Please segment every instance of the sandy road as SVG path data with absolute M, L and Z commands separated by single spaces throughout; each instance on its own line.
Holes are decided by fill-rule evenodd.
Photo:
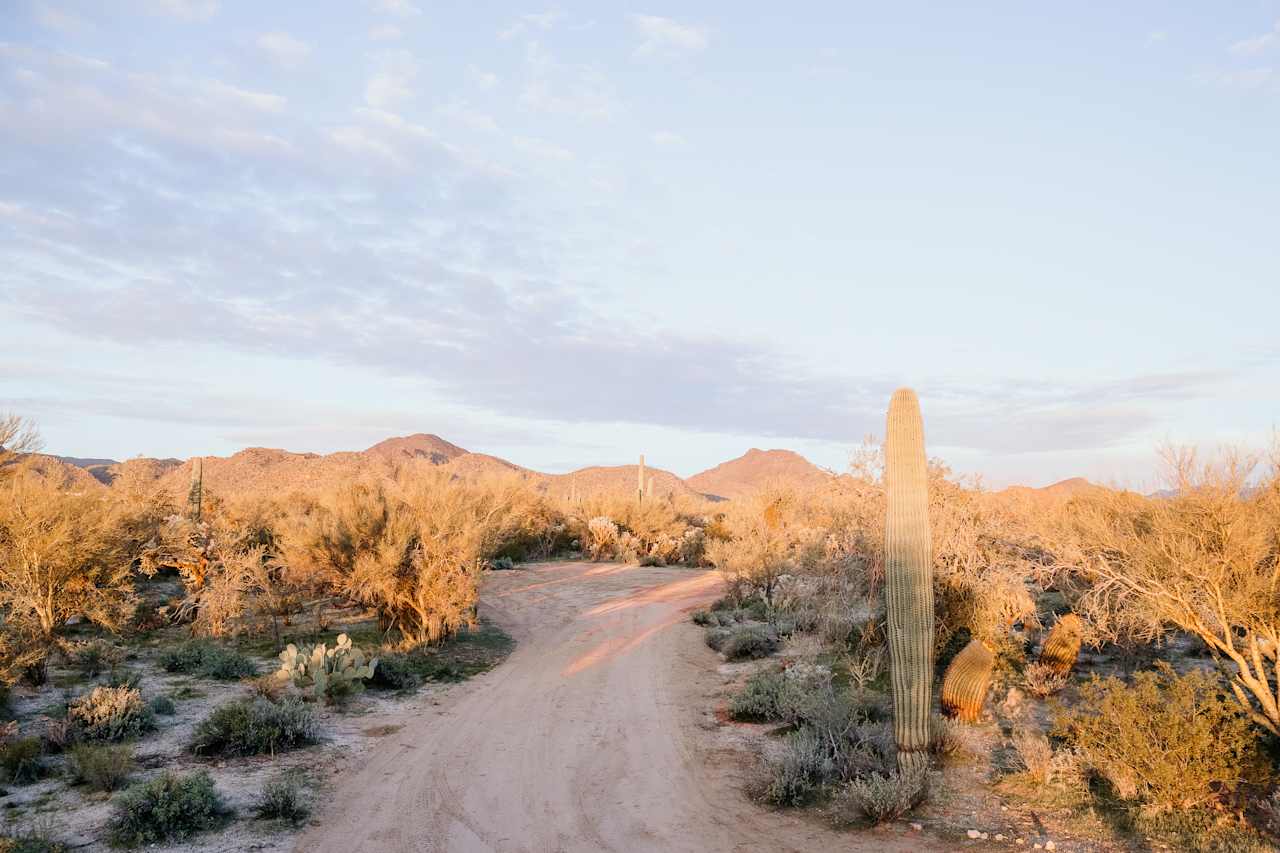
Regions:
M 355 851 L 415 851 L 557 853 L 561 851 L 771 851 L 847 849 L 921 849 L 896 837 L 859 838 L 754 806 L 741 794 L 740 757 L 708 754 L 707 733 L 698 729 L 706 677 L 717 661 L 687 620 L 687 610 L 716 596 L 720 584 L 715 574 L 685 570 L 583 563 L 552 563 L 490 576 L 482 596 L 482 610 L 517 638 L 517 649 L 503 665 L 451 691 L 434 712 L 406 720 L 404 728 L 375 747 L 356 772 L 345 775 L 318 821 L 296 844 L 301 853 L 351 853 Z

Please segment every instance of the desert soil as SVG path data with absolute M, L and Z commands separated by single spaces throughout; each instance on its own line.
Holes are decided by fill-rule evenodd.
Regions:
M 517 650 L 498 668 L 454 687 L 382 738 L 332 784 L 324 808 L 295 845 L 300 853 L 348 853 L 352 851 L 537 851 L 733 851 L 918 850 L 943 848 L 921 835 L 896 832 L 838 833 L 813 820 L 760 807 L 743 793 L 750 758 L 718 735 L 709 700 L 720 684 L 718 655 L 707 649 L 687 613 L 720 595 L 720 580 L 714 573 L 668 568 L 560 562 L 491 574 L 482 594 L 481 611 L 517 639 Z

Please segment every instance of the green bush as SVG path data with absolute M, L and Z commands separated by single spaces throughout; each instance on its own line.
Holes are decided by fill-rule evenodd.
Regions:
M 380 658 L 377 666 L 370 681 L 372 687 L 384 689 L 399 690 L 413 689 L 421 683 L 422 679 L 414 662 L 407 653 L 394 653 Z
M 129 744 L 109 745 L 77 744 L 71 748 L 68 754 L 68 768 L 74 781 L 88 785 L 91 789 L 101 791 L 112 791 L 121 787 L 133 768 L 133 749 Z
M 50 830 L 42 827 L 34 826 L 26 830 L 12 835 L 7 831 L 0 836 L 0 853 L 68 853 L 69 848 L 64 844 L 53 839 Z
M 786 736 L 785 747 L 780 756 L 770 762 L 770 781 L 765 792 L 765 799 L 775 805 L 790 806 L 803 805 L 813 800 L 826 782 L 834 775 L 834 766 L 826 746 L 812 729 L 804 727 Z
M 67 716 L 74 728 L 75 735 L 80 739 L 94 741 L 118 741 L 137 737 L 155 728 L 154 712 L 143 702 L 138 689 L 125 687 L 97 687 L 92 691 L 75 699 L 69 704 Z
M 896 771 L 885 774 L 872 773 L 864 777 L 851 780 L 835 796 L 831 811 L 832 820 L 840 825 L 853 824 L 859 815 L 874 825 L 898 819 L 912 810 L 926 797 L 928 776 L 927 769 L 916 772 L 902 773 Z
M 265 783 L 255 805 L 255 814 L 262 819 L 280 819 L 296 824 L 301 822 L 309 816 L 310 810 L 302 793 L 300 784 L 296 774 L 286 773 Z
M 761 658 L 773 653 L 778 647 L 778 640 L 767 627 L 755 625 L 743 625 L 730 629 L 719 650 L 728 660 L 732 661 Z
M 1118 798 L 1158 810 L 1183 809 L 1212 801 L 1248 781 L 1263 782 L 1268 773 L 1261 758 L 1258 737 L 1236 702 L 1225 694 L 1216 676 L 1199 670 L 1179 677 L 1167 663 L 1160 662 L 1158 670 L 1138 673 L 1130 686 L 1115 678 L 1093 679 L 1081 687 L 1079 701 L 1056 715 L 1054 733 L 1081 754 L 1084 762 L 1107 780 Z
M 197 725 L 191 747 L 193 753 L 208 755 L 241 756 L 280 752 L 315 743 L 318 739 L 318 723 L 313 709 L 295 697 L 288 697 L 277 703 L 261 697 L 233 700 L 219 707 Z
M 701 609 L 694 612 L 691 617 L 693 624 L 703 627 L 711 626 L 713 619 L 712 615 L 709 610 Z
M 115 797 L 113 816 L 109 825 L 109 835 L 113 844 L 129 847 L 183 840 L 197 833 L 218 827 L 229 812 L 206 770 L 179 777 L 168 772 L 150 781 L 132 786 Z
M 781 672 L 768 671 L 755 674 L 749 678 L 743 689 L 729 701 L 729 714 L 733 719 L 741 721 L 766 722 L 781 719 L 779 708 L 779 700 L 786 686 L 786 676 Z
M 66 643 L 63 649 L 69 663 L 80 671 L 85 677 L 92 678 L 107 670 L 113 670 L 124 658 L 124 650 L 104 639 L 94 639 L 80 642 Z
M 170 716 L 176 714 L 176 705 L 171 697 L 164 695 L 157 695 L 148 701 L 148 706 L 155 715 Z
M 43 771 L 41 740 L 37 737 L 20 738 L 0 743 L 0 769 L 5 780 L 14 784 L 24 784 L 32 782 L 39 778 Z
M 256 675 L 257 667 L 251 659 L 234 649 L 223 646 L 208 640 L 200 639 L 187 642 L 162 654 L 158 660 L 159 665 L 168 672 L 190 674 L 220 680 L 235 680 Z

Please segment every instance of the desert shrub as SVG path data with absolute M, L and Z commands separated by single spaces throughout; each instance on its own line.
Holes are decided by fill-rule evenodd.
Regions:
M 184 840 L 197 833 L 216 828 L 222 823 L 229 810 L 215 788 L 212 779 L 205 770 L 183 776 L 166 773 L 157 778 L 131 786 L 113 800 L 113 814 L 109 826 L 109 835 L 113 844 L 131 847 Z
M 587 525 L 590 553 L 593 560 L 607 559 L 616 553 L 619 531 L 617 524 L 605 516 L 598 516 L 590 519 Z
M 907 814 L 925 799 L 928 787 L 928 772 L 924 768 L 918 771 L 903 773 L 896 771 L 885 774 L 874 773 L 849 781 L 836 794 L 831 812 L 833 818 L 837 824 L 853 824 L 856 816 L 861 816 L 874 825 L 898 819 Z
M 0 853 L 68 853 L 70 848 L 53 837 L 53 827 L 34 825 L 22 831 L 14 831 L 12 835 L 6 826 L 5 834 L 0 834 Z
M 945 758 L 960 755 L 970 750 L 969 728 L 966 724 L 958 720 L 934 715 L 931 721 L 930 730 L 931 737 L 930 750 L 934 754 Z
M 315 743 L 319 736 L 317 719 L 314 709 L 293 696 L 276 703 L 257 697 L 250 699 L 237 699 L 221 705 L 196 726 L 191 747 L 192 752 L 204 755 L 241 756 L 281 752 Z
M 1206 803 L 1246 782 L 1266 776 L 1260 761 L 1258 739 L 1242 709 L 1222 696 L 1217 678 L 1199 670 L 1180 677 L 1163 661 L 1158 670 L 1138 673 L 1130 686 L 1115 678 L 1103 680 L 1095 677 L 1081 688 L 1080 702 L 1057 715 L 1054 733 L 1079 752 L 1083 760 L 1107 780 L 1119 798 L 1159 809 L 1184 808 Z
M 742 691 L 734 695 L 729 704 L 729 713 L 733 719 L 743 721 L 768 721 L 780 719 L 779 698 L 786 685 L 786 679 L 784 673 L 768 671 L 752 675 L 747 681 Z
M 76 668 L 86 677 L 93 678 L 105 670 L 112 670 L 124 660 L 124 650 L 114 644 L 102 639 L 95 639 L 85 641 L 66 643 L 62 644 L 62 650 L 69 663 Z
M 173 716 L 176 712 L 176 705 L 171 697 L 164 695 L 157 695 L 148 701 L 148 706 L 154 714 L 164 716 Z
M 136 737 L 155 728 L 154 713 L 143 701 L 137 689 L 125 687 L 98 687 L 74 700 L 68 706 L 67 717 L 73 726 L 77 738 L 92 741 L 118 741 Z
M 27 641 L 38 640 L 46 652 L 52 647 L 56 635 L 72 616 L 80 616 L 109 629 L 119 628 L 132 612 L 134 599 L 130 562 L 119 537 L 111 504 L 104 496 L 60 490 L 56 484 L 27 472 L 19 472 L 0 491 L 0 611 L 5 613 L 0 655 L 7 658 L 20 648 L 29 654 L 38 647 Z M 23 667 L 43 666 L 43 657 L 38 656 Z M 13 667 L 0 659 L 0 674 Z
M 296 773 L 285 773 L 265 783 L 254 806 L 255 814 L 261 819 L 280 819 L 295 824 L 301 823 L 311 814 Z
M 1026 666 L 1023 672 L 1024 686 L 1028 693 L 1039 698 L 1045 698 L 1062 690 L 1070 680 L 1070 673 L 1045 664 L 1033 663 Z
M 43 773 L 42 746 L 40 739 L 36 737 L 8 739 L 0 743 L 0 772 L 6 781 L 16 784 L 25 784 L 35 781 Z
M 1025 728 L 1016 728 L 1011 735 L 1011 741 L 1014 747 L 1018 762 L 1027 777 L 1038 784 L 1048 784 L 1054 767 L 1054 752 L 1048 739 L 1039 729 Z
M 492 570 L 513 570 L 515 567 L 515 563 L 511 557 L 505 556 L 499 556 L 488 561 L 488 567 Z
M 68 754 L 68 768 L 74 781 L 88 785 L 92 790 L 105 791 L 113 791 L 121 787 L 133 768 L 133 749 L 129 744 L 111 745 L 77 744 L 71 748 Z
M 394 690 L 406 690 L 415 688 L 421 683 L 421 679 L 414 664 L 409 655 L 402 653 L 394 653 L 380 658 L 369 683 L 372 687 Z
M 712 540 L 706 547 L 706 559 L 723 573 L 734 595 L 740 599 L 758 594 L 766 604 L 772 605 L 774 587 L 783 575 L 795 572 L 805 559 L 803 552 L 815 540 L 810 530 L 801 528 L 795 521 L 793 508 L 797 500 L 796 494 L 790 490 L 767 488 L 735 504 L 726 515 L 726 524 L 731 532 L 731 538 Z
M 692 614 L 691 621 L 696 625 L 704 627 L 711 625 L 713 621 L 712 614 L 707 610 L 703 609 L 699 609 Z
M 813 800 L 818 794 L 822 787 L 834 774 L 833 762 L 821 738 L 811 728 L 805 727 L 787 735 L 780 755 L 769 762 L 770 780 L 764 794 L 766 800 L 776 805 L 789 806 L 803 805 Z
M 731 629 L 720 627 L 713 627 L 706 630 L 704 638 L 707 646 L 716 651 L 720 651 L 729 637 L 732 633 Z
M 138 689 L 141 683 L 142 677 L 140 672 L 130 670 L 122 668 L 112 670 L 105 686 L 112 688 Z
M 719 649 L 726 659 L 733 661 L 759 658 L 767 656 L 778 649 L 778 640 L 767 627 L 756 625 L 740 625 L 729 630 Z
M 522 485 L 506 482 L 483 487 L 450 481 L 448 475 L 431 473 L 393 484 L 356 484 L 342 487 L 306 514 L 289 520 L 281 529 L 280 546 L 290 572 L 319 579 L 341 596 L 376 609 L 386 626 L 398 628 L 406 644 L 436 643 L 460 629 L 476 624 L 477 582 L 484 563 L 522 524 L 519 514 L 508 511 L 530 498 Z
M 1232 451 L 1203 463 L 1193 451 L 1165 451 L 1172 497 L 1148 498 L 1129 492 L 1105 492 L 1076 499 L 1066 507 L 1055 545 L 1077 598 L 1075 608 L 1084 618 L 1094 639 L 1125 643 L 1148 642 L 1175 628 L 1200 638 L 1230 685 L 1233 696 L 1256 723 L 1280 737 L 1280 705 L 1277 701 L 1274 642 L 1280 634 L 1280 602 L 1274 584 L 1280 561 L 1280 452 L 1274 470 L 1260 484 L 1250 482 L 1259 460 Z
M 235 680 L 256 675 L 257 667 L 251 659 L 234 649 L 206 639 L 189 640 L 179 646 L 165 651 L 158 659 L 159 665 L 168 672 L 189 674 L 220 680 Z

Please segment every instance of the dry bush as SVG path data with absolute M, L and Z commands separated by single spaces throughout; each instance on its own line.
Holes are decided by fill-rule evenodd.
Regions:
M 1129 686 L 1117 679 L 1095 679 L 1081 687 L 1080 703 L 1060 712 L 1055 721 L 1055 734 L 1080 753 L 1083 760 L 1110 782 L 1117 796 L 1161 810 L 1198 806 L 1230 792 L 1246 781 L 1263 781 L 1268 771 L 1260 758 L 1258 739 L 1246 716 L 1234 702 L 1222 696 L 1217 677 L 1199 670 L 1180 677 L 1163 661 L 1158 670 L 1139 673 Z
M 23 458 L 40 450 L 42 445 L 39 433 L 32 422 L 15 414 L 7 413 L 0 416 L 0 480 L 21 472 Z
M 895 820 L 907 814 L 925 799 L 928 789 L 928 772 L 926 768 L 907 772 L 872 773 L 848 782 L 836 795 L 831 814 L 837 825 L 853 824 L 852 815 L 860 815 L 873 824 L 879 824 Z
M 1016 728 L 1011 735 L 1011 740 L 1023 772 L 1031 779 L 1039 784 L 1048 784 L 1052 773 L 1054 753 L 1048 738 L 1039 729 L 1025 728 Z
M 691 566 L 702 563 L 704 514 L 708 506 L 706 502 L 682 496 L 668 499 L 648 499 L 638 502 L 634 494 L 604 492 L 587 496 L 568 506 L 565 519 L 564 544 L 573 539 L 579 540 L 594 559 L 642 560 L 661 565 L 681 562 Z M 600 518 L 614 525 L 616 531 L 610 537 L 608 527 Z
M 1131 493 L 1106 492 L 1075 499 L 1064 510 L 1056 544 L 1075 587 L 1076 607 L 1091 627 L 1094 640 L 1151 642 L 1173 627 L 1194 635 L 1205 643 L 1236 697 L 1255 722 L 1280 736 L 1280 684 L 1276 676 L 1280 650 L 1280 472 L 1274 469 L 1264 483 L 1251 491 L 1248 484 L 1259 460 L 1230 450 L 1204 463 L 1191 451 L 1165 451 L 1175 493 L 1173 497 L 1150 499 Z
M 1023 674 L 1025 688 L 1029 694 L 1042 699 L 1061 691 L 1066 685 L 1070 678 L 1070 674 L 1047 664 L 1033 663 L 1025 667 Z
M 723 573 L 733 596 L 741 601 L 758 595 L 771 607 L 776 586 L 781 577 L 795 573 L 817 561 L 823 540 L 822 531 L 806 526 L 798 511 L 801 498 L 795 491 L 778 487 L 769 487 L 733 503 L 725 514 L 723 523 L 732 538 L 712 540 L 707 547 L 707 559 Z
M 76 736 L 85 740 L 96 741 L 119 741 L 139 736 L 155 727 L 154 714 L 148 705 L 144 703 L 138 690 L 127 687 L 96 687 L 93 691 L 78 698 L 68 705 L 67 717 L 75 728 Z
M 108 499 L 97 496 L 64 492 L 38 478 L 20 472 L 0 492 L 0 611 L 3 615 L 5 638 L 0 643 L 11 648 L 26 647 L 18 638 L 36 636 L 48 646 L 68 619 L 77 615 L 115 631 L 132 611 L 135 600 L 129 559 L 124 550 L 117 523 L 118 519 Z M 0 662 L 0 669 L 11 669 Z
M 611 519 L 605 516 L 597 516 L 590 519 L 587 526 L 591 558 L 597 561 L 609 558 L 615 554 L 618 538 L 618 527 Z
M 510 479 L 476 484 L 451 481 L 446 473 L 428 473 L 406 483 L 357 483 L 336 488 L 306 513 L 285 521 L 278 534 L 281 556 L 290 576 L 318 579 L 339 595 L 376 609 L 388 629 L 398 629 L 406 644 L 433 643 L 474 622 L 478 579 L 484 562 L 521 531 L 523 522 L 512 509 L 527 504 L 524 484 Z

